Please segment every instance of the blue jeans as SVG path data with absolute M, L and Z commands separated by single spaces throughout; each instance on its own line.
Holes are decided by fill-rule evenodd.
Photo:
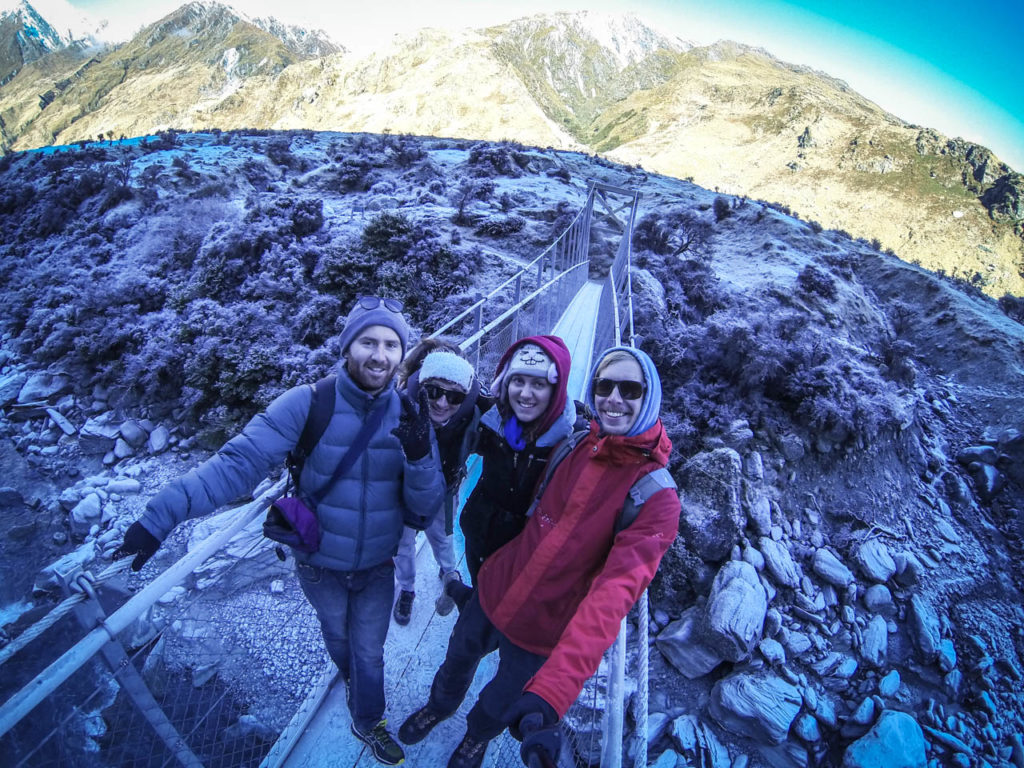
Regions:
M 508 724 L 504 716 L 509 707 L 519 699 L 525 685 L 546 661 L 546 657 L 534 654 L 515 645 L 492 624 L 480 606 L 477 592 L 474 591 L 469 601 L 461 611 L 449 641 L 445 660 L 435 675 L 431 688 L 429 706 L 439 714 L 450 715 L 458 709 L 467 694 L 481 659 L 495 650 L 499 650 L 499 664 L 495 675 L 483 688 L 466 718 L 467 734 L 478 740 L 490 740 L 498 736 Z
M 394 596 L 394 563 L 390 559 L 379 565 L 361 571 L 339 571 L 297 562 L 296 570 L 302 590 L 318 616 L 327 650 L 348 685 L 349 707 L 354 724 L 364 732 L 375 726 L 383 717 L 385 708 L 383 655 Z
M 442 574 L 455 571 L 454 538 L 447 534 L 445 528 L 445 518 L 443 513 L 438 513 L 424 531 L 430 545 L 435 559 Z M 406 526 L 400 541 L 398 551 L 394 559 L 399 590 L 415 592 L 415 564 L 417 531 Z

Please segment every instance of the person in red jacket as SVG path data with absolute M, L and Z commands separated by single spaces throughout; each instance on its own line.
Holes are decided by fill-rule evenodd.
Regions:
M 680 503 L 674 489 L 666 488 L 651 495 L 629 526 L 616 530 L 628 491 L 640 477 L 667 464 L 672 445 L 660 420 L 661 382 L 652 360 L 642 351 L 618 346 L 601 355 L 590 380 L 587 401 L 597 415 L 585 437 L 556 468 L 523 531 L 482 563 L 477 590 L 464 608 L 450 638 L 445 661 L 436 673 L 426 705 L 406 718 L 398 737 L 408 745 L 422 740 L 432 728 L 459 709 L 481 658 L 497 649 L 500 657 L 498 670 L 466 717 L 467 731 L 448 763 L 449 768 L 474 768 L 481 765 L 488 745 L 508 725 L 516 735 L 526 718 L 543 727 L 553 726 L 565 714 L 617 635 L 622 620 L 650 582 L 678 530 Z

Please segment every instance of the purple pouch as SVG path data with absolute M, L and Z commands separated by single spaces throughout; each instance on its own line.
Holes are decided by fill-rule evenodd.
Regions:
M 306 553 L 315 553 L 319 547 L 319 525 L 315 514 L 299 497 L 285 496 L 273 503 L 269 509 L 263 527 L 263 534 L 268 538 Z

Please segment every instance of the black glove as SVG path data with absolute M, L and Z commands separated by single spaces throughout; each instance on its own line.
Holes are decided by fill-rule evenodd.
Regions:
M 537 729 L 557 724 L 559 720 L 557 713 L 551 705 L 540 696 L 532 692 L 526 692 L 506 710 L 504 718 L 508 723 L 509 732 L 516 740 L 523 741 L 524 737 L 524 725 Z
M 140 522 L 136 521 L 129 526 L 125 533 L 123 541 L 119 548 L 113 552 L 112 559 L 116 560 L 126 556 L 135 555 L 131 566 L 133 571 L 139 571 L 146 561 L 150 559 L 160 546 L 160 541 L 151 534 Z
M 525 765 L 531 765 L 530 758 L 535 755 L 539 758 L 536 763 L 542 766 L 555 768 L 561 750 L 562 736 L 561 727 L 556 723 L 555 725 L 538 728 L 534 730 L 524 729 L 525 736 L 520 749 L 520 757 Z M 524 720 L 528 720 L 538 716 L 529 714 Z
M 400 442 L 406 457 L 409 461 L 417 461 L 428 455 L 431 449 L 430 435 L 431 431 L 431 425 L 425 391 L 421 389 L 418 409 L 409 396 L 405 393 L 400 393 L 401 405 L 401 414 L 398 425 L 391 431 Z

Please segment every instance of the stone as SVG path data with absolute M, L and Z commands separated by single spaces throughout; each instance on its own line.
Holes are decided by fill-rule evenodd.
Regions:
M 802 439 L 793 434 L 786 434 L 781 437 L 779 443 L 779 448 L 786 461 L 793 462 L 800 460 L 805 456 L 806 450 Z
M 811 649 L 812 643 L 809 637 L 804 633 L 797 631 L 787 631 L 784 635 L 780 633 L 783 638 L 783 644 L 791 657 L 795 658 L 799 657 Z
M 755 531 L 760 535 L 765 536 L 769 534 L 772 528 L 771 515 L 771 505 L 769 499 L 765 496 L 761 495 L 757 495 L 750 504 L 749 515 L 749 521 Z
M 867 726 L 871 724 L 875 718 L 875 702 L 873 698 L 869 697 L 865 698 L 851 715 L 849 719 L 856 724 Z
M 998 459 L 998 452 L 995 447 L 987 445 L 980 445 L 976 446 L 970 446 L 962 450 L 957 456 L 957 461 L 966 467 L 973 462 L 979 462 L 991 465 L 995 465 Z
M 940 642 L 938 650 L 938 664 L 941 670 L 946 674 L 956 667 L 957 661 L 957 656 L 952 639 L 948 638 L 943 638 Z
M 902 712 L 891 710 L 885 710 L 869 732 L 849 745 L 845 751 L 842 764 L 843 768 L 925 768 L 927 764 L 925 739 L 921 728 L 912 716 Z
M 874 584 L 865 592 L 864 601 L 867 608 L 874 613 L 879 613 L 886 612 L 893 608 L 893 601 L 891 591 L 883 584 Z
M 901 683 L 901 679 L 898 670 L 892 670 L 879 681 L 879 694 L 884 697 L 891 697 L 896 694 Z
M 763 460 L 761 455 L 758 451 L 753 451 L 743 458 L 744 473 L 747 478 L 755 482 L 761 482 L 764 478 L 764 469 Z
M 147 442 L 148 438 L 148 434 L 136 420 L 127 420 L 121 424 L 119 429 L 121 437 L 133 448 L 139 448 Z
M 25 385 L 28 379 L 27 373 L 14 372 L 0 376 L 0 407 L 5 408 L 16 402 L 19 393 Z
M 916 585 L 924 574 L 926 569 L 924 565 L 918 557 L 913 553 L 909 552 L 898 552 L 893 557 L 896 567 L 895 581 L 902 586 L 911 586 Z
M 723 746 L 711 729 L 696 716 L 687 714 L 673 720 L 669 733 L 675 750 L 692 764 L 725 768 L 730 767 L 729 751 Z
M 880 668 L 886 665 L 888 649 L 888 638 L 887 625 L 884 617 L 876 614 L 870 621 L 864 632 L 860 650 L 862 657 L 867 664 L 876 668 Z
M 812 568 L 815 573 L 833 586 L 845 588 L 854 582 L 854 575 L 831 551 L 822 548 L 815 551 L 812 562 Z
M 129 478 L 116 478 L 108 483 L 105 488 L 106 492 L 114 495 L 114 493 L 123 495 L 136 494 L 141 491 L 141 483 L 137 480 Z
M 110 412 L 88 419 L 79 434 L 79 446 L 82 452 L 88 455 L 98 455 L 111 453 L 120 434 L 118 426 L 111 423 Z
M 977 494 L 984 501 L 990 501 L 1001 491 L 1005 484 L 1005 477 L 992 465 L 973 461 L 967 468 L 974 483 Z
M 667 625 L 658 635 L 655 642 L 657 648 L 678 671 L 689 679 L 695 679 L 707 674 L 724 661 L 706 642 L 706 618 L 701 609 L 696 606 L 686 610 L 678 620 Z
M 72 532 L 78 535 L 85 535 L 89 530 L 99 519 L 102 513 L 102 500 L 98 494 L 89 493 L 71 510 L 70 521 Z
M 794 733 L 802 740 L 809 743 L 813 743 L 819 741 L 822 736 L 818 723 L 814 716 L 808 713 L 805 713 L 798 717 L 794 726 Z
M 708 708 L 709 714 L 725 729 L 735 734 L 773 745 L 781 744 L 787 737 L 789 730 L 801 707 L 802 697 L 797 687 L 776 676 L 769 674 L 758 675 L 738 673 L 719 680 L 713 687 Z
M 753 566 L 756 570 L 761 571 L 765 568 L 765 559 L 762 553 L 757 549 L 752 546 L 747 546 L 743 548 L 742 555 L 742 559 Z
M 896 565 L 885 544 L 877 539 L 869 539 L 861 544 L 857 551 L 856 559 L 862 571 L 866 577 L 876 582 L 885 583 L 896 571 Z
M 130 444 L 119 436 L 115 441 L 113 452 L 117 459 L 120 460 L 134 455 L 134 451 Z
M 168 448 L 170 440 L 170 434 L 168 429 L 163 426 L 157 426 L 149 435 L 147 446 L 148 450 L 152 453 L 157 454 L 161 453 Z
M 720 448 L 712 451 L 698 454 L 686 463 L 681 471 L 679 487 L 685 489 L 680 495 L 681 508 L 680 530 L 694 553 L 704 561 L 717 562 L 727 558 L 733 546 L 739 539 L 746 522 L 741 503 L 742 471 L 742 459 L 736 451 L 730 448 Z
M 939 653 L 941 641 L 941 631 L 938 617 L 934 609 L 928 601 L 919 595 L 915 594 L 911 596 L 908 614 L 908 621 L 912 634 L 919 650 L 926 661 L 930 662 L 936 659 Z
M 72 387 L 71 377 L 62 373 L 39 372 L 32 375 L 25 382 L 18 394 L 17 401 L 20 404 L 54 400 L 60 396 L 71 391 Z
M 767 662 L 773 666 L 785 663 L 786 659 L 785 649 L 779 642 L 770 638 L 763 638 L 758 645 L 758 649 Z
M 722 657 L 733 662 L 747 658 L 760 638 L 767 609 L 767 596 L 758 578 L 757 572 L 750 564 L 740 561 L 729 561 L 722 566 L 713 583 L 707 609 L 710 646 Z
M 787 547 L 767 537 L 761 537 L 759 541 L 759 548 L 764 557 L 766 568 L 778 583 L 786 587 L 795 588 L 799 586 L 801 574 L 797 565 L 793 560 Z
M 45 411 L 51 420 L 64 435 L 74 435 L 77 431 L 72 423 L 55 408 L 47 407 Z

